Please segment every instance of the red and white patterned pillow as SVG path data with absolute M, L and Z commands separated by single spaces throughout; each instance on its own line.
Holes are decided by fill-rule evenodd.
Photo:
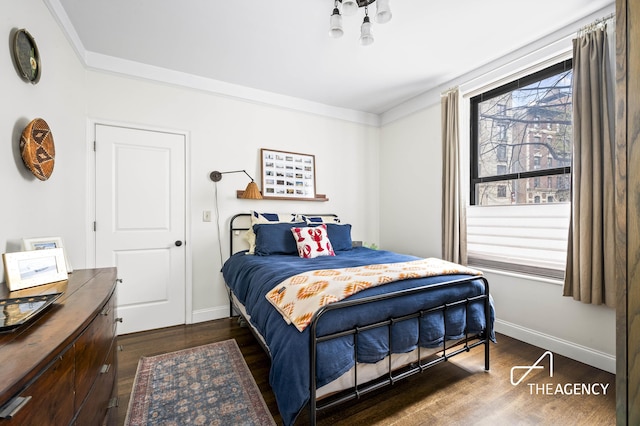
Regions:
M 299 256 L 302 258 L 314 258 L 320 256 L 336 256 L 328 237 L 326 224 L 321 225 L 312 227 L 292 227 L 291 230 L 296 241 Z

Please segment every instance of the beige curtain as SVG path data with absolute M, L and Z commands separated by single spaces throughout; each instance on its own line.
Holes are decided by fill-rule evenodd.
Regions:
M 585 303 L 596 304 L 605 304 L 610 307 L 615 307 L 614 267 L 614 188 L 613 159 L 614 145 L 612 72 L 606 24 L 590 29 L 573 40 L 573 136 L 574 144 L 572 170 L 572 206 L 565 278 L 563 294 Z
M 467 264 L 466 241 L 466 227 L 463 198 L 461 193 L 460 176 L 459 118 L 458 107 L 459 89 L 451 89 L 441 97 L 442 122 L 443 168 L 442 182 L 443 186 L 442 229 L 442 259 L 461 264 Z

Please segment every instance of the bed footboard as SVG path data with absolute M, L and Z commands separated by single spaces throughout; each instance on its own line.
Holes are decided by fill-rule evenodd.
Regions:
M 310 400 L 309 404 L 311 425 L 316 425 L 316 416 L 319 411 L 356 399 L 367 393 L 392 384 L 421 372 L 450 358 L 478 346 L 484 345 L 484 368 L 487 372 L 490 367 L 490 354 L 489 345 L 491 337 L 491 306 L 488 280 L 482 277 L 471 277 L 461 279 L 353 300 L 347 299 L 324 306 L 314 316 L 310 325 L 311 330 L 310 339 Z M 329 397 L 317 400 L 317 366 L 318 344 L 333 339 L 341 338 L 345 336 L 353 336 L 354 359 L 358 359 L 358 347 L 357 340 L 360 333 L 373 329 L 387 327 L 390 342 L 392 341 L 393 325 L 405 321 L 421 318 L 435 311 L 442 311 L 444 315 L 447 309 L 460 306 L 468 308 L 470 304 L 479 301 L 484 305 L 485 328 L 481 333 L 469 334 L 466 330 L 464 338 L 448 345 L 446 337 L 436 352 L 430 351 L 431 356 L 424 358 L 421 353 L 422 349 L 418 344 L 417 361 L 405 367 L 393 370 L 392 361 L 392 353 L 387 354 L 388 366 L 386 375 L 375 380 L 364 383 L 358 383 L 358 368 L 354 368 L 354 382 L 352 387 Z M 397 317 L 393 317 L 375 323 L 344 330 L 327 335 L 318 336 L 318 325 L 323 316 L 329 312 L 359 305 L 367 304 L 400 297 L 413 296 L 445 287 L 464 285 L 476 280 L 481 280 L 484 284 L 484 293 L 474 297 L 466 298 Z M 418 321 L 418 336 L 422 333 L 421 321 Z

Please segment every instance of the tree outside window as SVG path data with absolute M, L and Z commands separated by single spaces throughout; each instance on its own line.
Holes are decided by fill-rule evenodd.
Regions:
M 486 205 L 526 204 L 545 202 L 570 202 L 570 170 L 572 155 L 572 78 L 571 59 L 554 66 L 477 96 L 471 99 L 472 132 L 471 137 L 471 205 Z M 541 193 L 540 177 L 556 177 L 546 189 Z M 502 188 L 513 196 L 503 196 Z

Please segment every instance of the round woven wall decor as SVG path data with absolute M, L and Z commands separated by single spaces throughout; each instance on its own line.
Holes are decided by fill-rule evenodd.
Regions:
M 48 179 L 51 175 L 53 171 L 55 159 L 55 148 L 52 133 L 47 123 L 42 118 L 36 118 L 29 123 L 25 128 L 22 133 L 20 141 L 20 149 L 22 158 L 26 166 L 38 179 L 43 181 Z

